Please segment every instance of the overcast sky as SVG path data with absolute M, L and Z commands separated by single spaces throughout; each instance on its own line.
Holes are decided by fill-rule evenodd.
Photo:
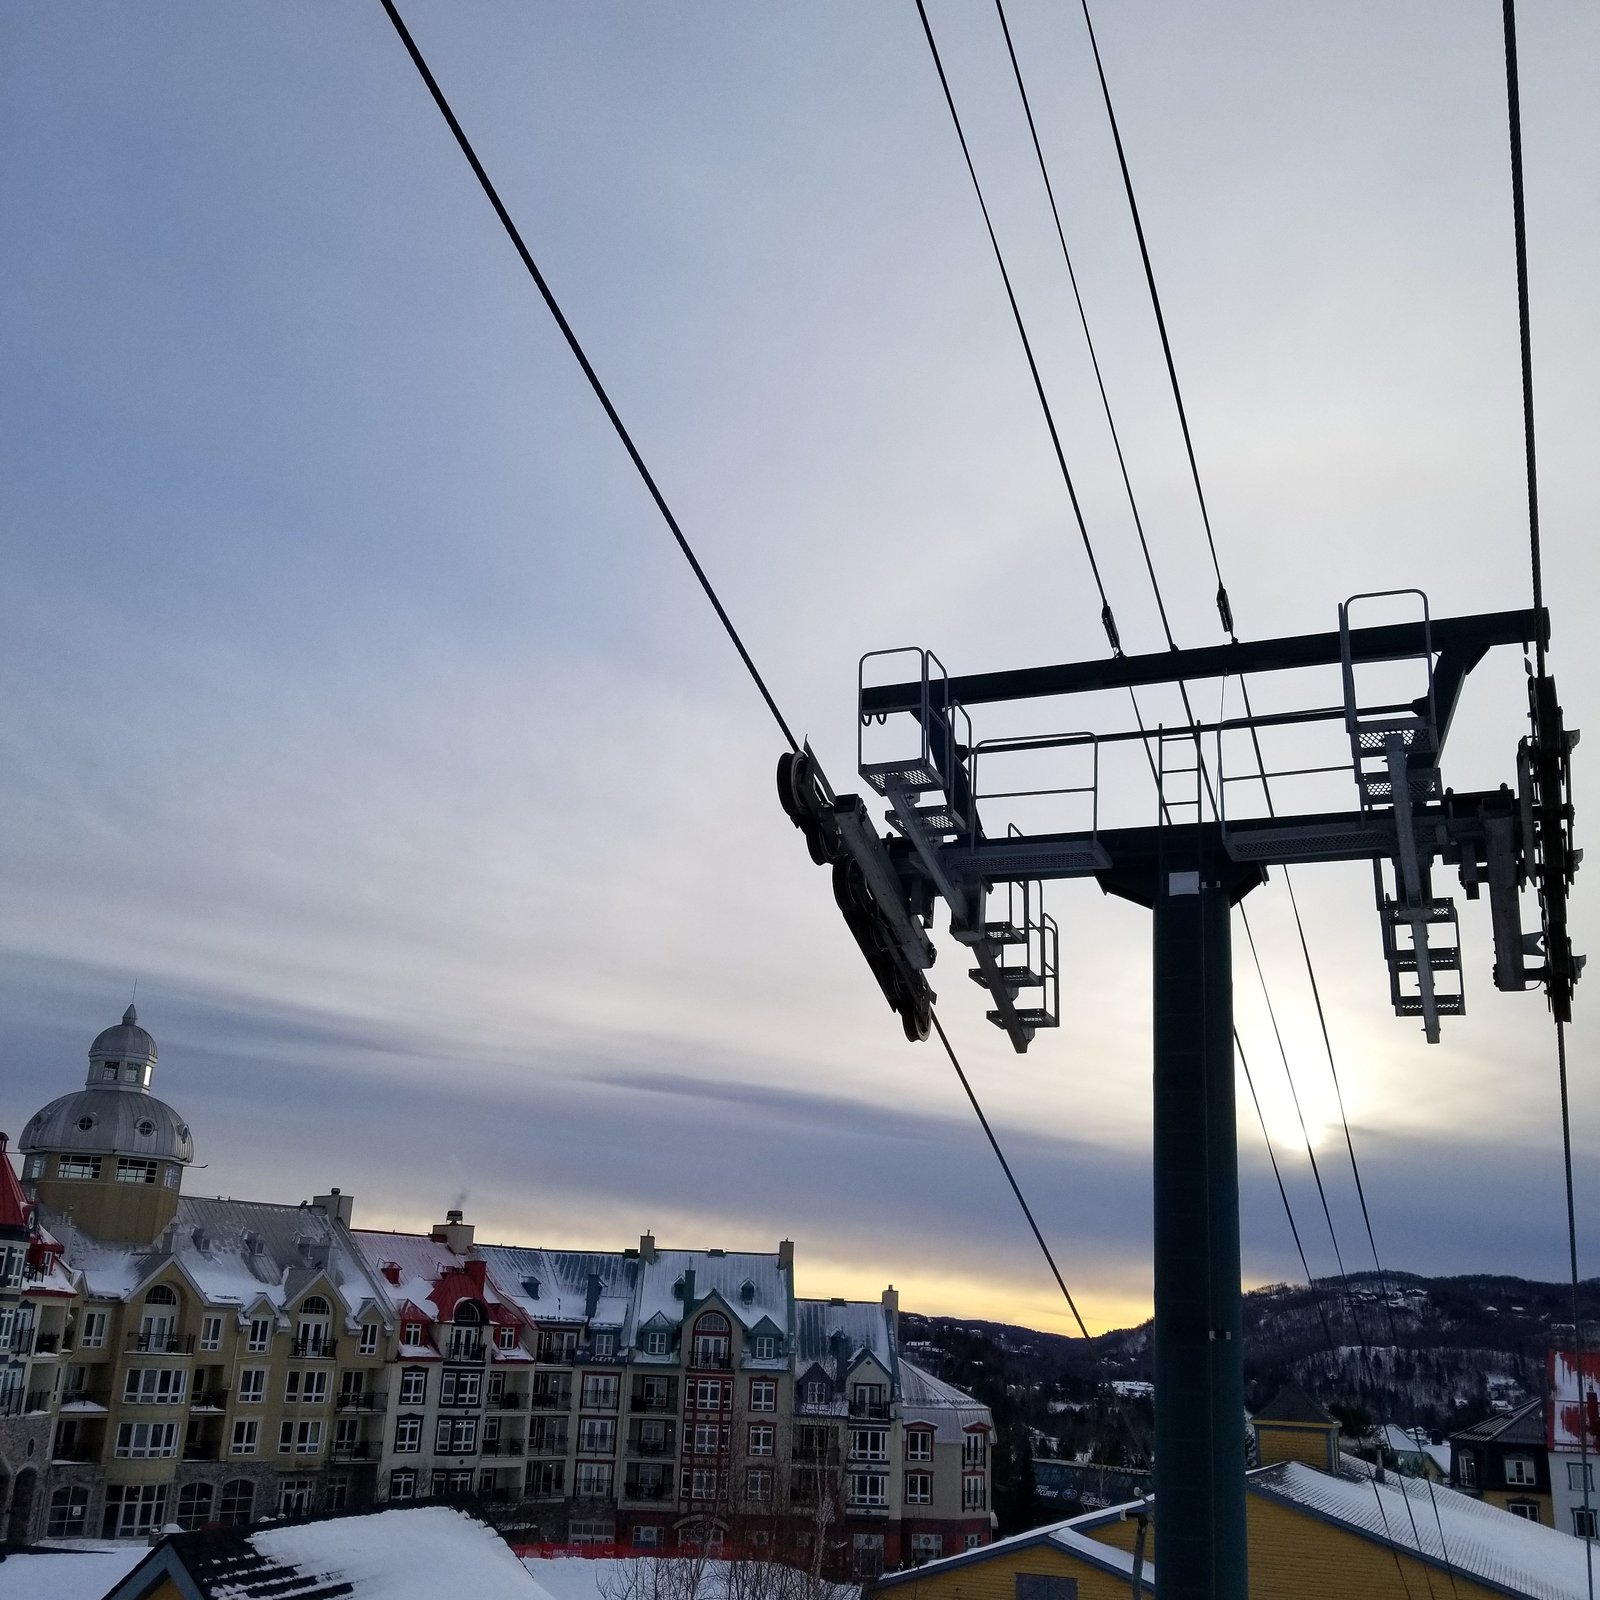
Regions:
M 1064 1311 L 938 1047 L 905 1044 L 772 790 L 779 739 L 377 4 L 8 5 L 0 19 L 0 496 L 1 1127 L 80 1083 L 88 1041 L 137 994 L 162 1053 L 156 1086 L 195 1126 L 194 1191 L 293 1201 L 338 1182 L 369 1226 L 423 1227 L 461 1203 L 486 1237 L 618 1248 L 648 1227 L 666 1244 L 762 1248 L 796 1237 L 803 1292 L 872 1294 L 894 1280 L 908 1306 L 1065 1326 Z M 411 26 L 790 720 L 851 788 L 856 658 L 881 645 L 928 644 L 957 672 L 1104 655 L 1098 603 L 913 4 L 412 4 Z M 1494 4 L 1234 4 L 1100 6 L 1097 18 L 1241 635 L 1326 630 L 1351 592 L 1419 585 L 1439 616 L 1529 603 L 1500 11 Z M 1303 868 L 1296 879 L 1384 1263 L 1419 1271 L 1565 1272 L 1553 1039 L 1542 997 L 1494 992 L 1486 906 L 1462 904 L 1469 1012 L 1433 1049 L 1391 1012 L 1367 870 Z M 1066 967 L 1064 1026 L 1014 1057 L 941 927 L 941 1011 L 1094 1327 L 1149 1312 L 1149 917 L 1085 884 L 1051 891 Z M 1552 0 L 1521 14 L 1533 325 L 1552 656 L 1572 725 L 1594 726 L 1600 15 Z M 1209 564 L 1080 16 L 1020 0 L 1008 12 L 1178 642 L 1218 641 Z M 930 8 L 1128 648 L 1162 640 L 994 11 L 942 0 Z M 1281 878 L 1247 904 L 1348 1265 L 1370 1261 Z M 1315 1272 L 1334 1266 L 1260 989 L 1237 921 L 1237 1015 Z M 1473 674 L 1444 769 L 1457 788 L 1510 781 L 1523 720 L 1520 657 L 1506 651 Z M 1257 1124 L 1240 1089 L 1244 1257 L 1252 1284 L 1300 1274 Z M 1594 1242 L 1594 997 L 1580 990 L 1571 1047 L 1582 1222 Z M 1152 820 L 1149 779 L 1107 770 L 1108 816 Z M 979 728 L 1073 726 L 1126 708 L 1054 706 Z M 1596 780 L 1587 745 L 1576 760 L 1580 842 Z M 1285 802 L 1353 805 L 1348 780 Z M 1580 879 L 1577 946 L 1600 948 Z M 1335 697 L 1327 680 L 1261 695 Z

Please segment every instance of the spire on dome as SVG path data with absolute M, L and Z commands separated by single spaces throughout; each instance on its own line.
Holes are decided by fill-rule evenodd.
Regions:
M 130 1026 L 137 1025 L 138 1018 L 135 1006 L 131 1001 L 123 1016 L 122 1021 L 123 1026 Z

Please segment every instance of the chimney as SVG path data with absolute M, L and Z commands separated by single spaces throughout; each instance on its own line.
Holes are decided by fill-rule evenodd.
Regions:
M 683 1299 L 686 1310 L 692 1308 L 695 1302 L 695 1286 L 696 1273 L 694 1267 L 687 1267 L 683 1273 L 684 1291 Z
M 779 1269 L 792 1271 L 794 1264 L 794 1241 L 787 1239 L 779 1241 L 777 1256 Z
M 882 1302 L 889 1324 L 891 1339 L 891 1347 L 898 1351 L 898 1336 L 899 1298 L 897 1291 L 891 1283 L 883 1292 Z
M 447 1211 L 445 1223 L 433 1225 L 430 1236 L 432 1241 L 442 1243 L 454 1254 L 463 1255 L 473 1244 L 474 1226 L 463 1222 L 463 1211 L 454 1208 Z
M 648 1232 L 640 1236 L 639 1249 L 639 1257 L 645 1264 L 653 1264 L 656 1259 L 656 1242 L 653 1233 Z
M 327 1194 L 314 1196 L 311 1203 L 313 1207 L 321 1210 L 346 1228 L 352 1227 L 353 1207 L 354 1197 L 342 1194 L 339 1187 L 333 1186 Z
M 604 1285 L 600 1276 L 595 1273 L 589 1273 L 587 1279 L 585 1309 L 585 1321 L 594 1317 Z
M 486 1287 L 486 1263 L 480 1259 L 469 1259 L 464 1264 L 464 1271 L 467 1277 L 481 1296 L 484 1292 Z

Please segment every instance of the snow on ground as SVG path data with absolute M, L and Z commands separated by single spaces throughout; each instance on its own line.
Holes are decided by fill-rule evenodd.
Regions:
M 35 1551 L 9 1554 L 0 1565 L 0 1600 L 99 1600 L 150 1552 L 146 1544 L 129 1542 L 51 1551 Z
M 605 1600 L 605 1589 L 608 1579 L 613 1580 L 639 1558 L 524 1557 L 523 1564 L 547 1600 Z

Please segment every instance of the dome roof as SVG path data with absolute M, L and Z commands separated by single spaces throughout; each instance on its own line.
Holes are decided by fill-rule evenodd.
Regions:
M 152 1035 L 139 1025 L 135 1007 L 131 1003 L 123 1015 L 121 1024 L 104 1030 L 96 1037 L 88 1052 L 91 1063 L 108 1060 L 153 1063 L 157 1060 L 157 1048 Z
M 193 1160 L 193 1144 L 189 1127 L 170 1106 L 146 1093 L 131 1093 L 113 1086 L 85 1088 L 54 1100 L 30 1118 L 21 1135 L 18 1149 L 142 1156 L 187 1163 Z

